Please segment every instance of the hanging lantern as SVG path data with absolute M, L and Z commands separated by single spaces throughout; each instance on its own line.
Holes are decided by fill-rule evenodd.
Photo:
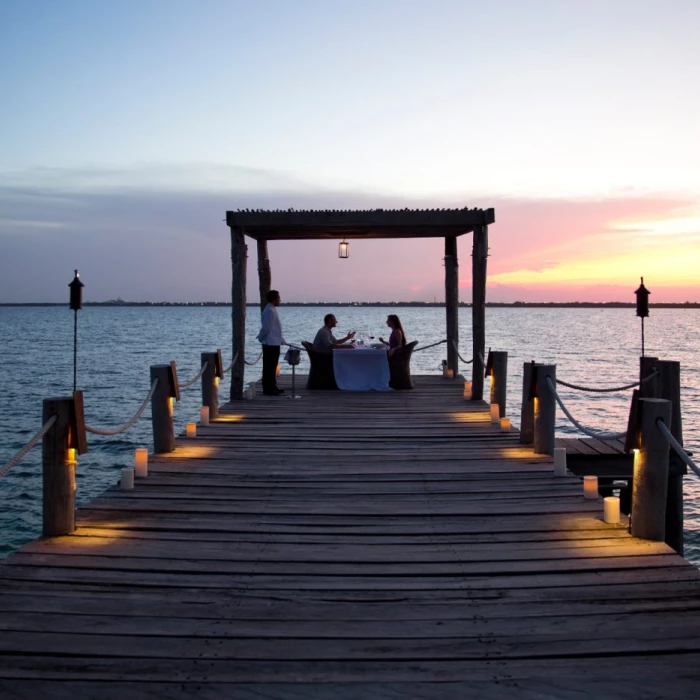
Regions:
M 636 302 L 636 315 L 641 318 L 641 352 L 643 358 L 645 355 L 644 320 L 644 318 L 649 316 L 649 298 L 650 292 L 645 287 L 643 281 L 643 277 L 641 277 L 641 283 L 639 288 L 635 292 L 637 297 Z
M 78 310 L 82 309 L 82 289 L 84 285 L 79 278 L 79 273 L 76 268 L 74 278 L 70 284 L 69 282 L 70 296 L 69 308 L 73 310 Z
M 77 390 L 77 320 L 78 316 L 77 311 L 82 309 L 82 289 L 85 285 L 80 281 L 78 270 L 74 269 L 74 278 L 70 284 L 69 282 L 70 294 L 69 308 L 74 311 L 74 354 L 73 361 L 74 369 L 73 373 L 74 385 L 73 389 L 74 395 Z
M 339 243 L 338 256 L 339 258 L 346 259 L 349 257 L 349 243 L 344 240 Z
M 645 288 L 642 276 L 640 287 L 634 292 L 637 296 L 636 303 L 636 315 L 643 318 L 649 316 L 649 298 L 650 292 Z

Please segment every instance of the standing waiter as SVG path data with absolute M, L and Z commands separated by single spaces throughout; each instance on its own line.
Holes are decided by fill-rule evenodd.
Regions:
M 270 290 L 267 295 L 267 303 L 262 313 L 262 327 L 257 337 L 262 344 L 263 365 L 262 374 L 263 395 L 278 395 L 283 394 L 284 390 L 278 387 L 276 381 L 276 371 L 279 359 L 281 345 L 288 345 L 282 336 L 282 328 L 277 309 L 282 300 L 277 290 Z

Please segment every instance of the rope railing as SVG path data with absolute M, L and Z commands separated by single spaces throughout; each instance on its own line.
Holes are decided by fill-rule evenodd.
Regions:
M 231 362 L 227 368 L 223 369 L 223 373 L 224 375 L 228 373 L 231 369 L 235 363 L 238 357 L 239 353 L 237 350 Z
M 685 464 L 700 478 L 700 469 L 696 466 L 687 453 L 675 438 L 662 419 L 658 417 L 656 424 L 671 446 Z
M 619 439 L 626 436 L 626 431 L 619 433 L 604 433 L 590 430 L 579 423 L 567 409 L 556 391 L 554 384 L 550 376 L 546 376 L 546 381 L 548 386 L 552 392 L 556 401 L 566 416 L 580 431 L 589 436 L 595 438 L 605 440 Z
M 26 455 L 44 436 L 57 420 L 57 416 L 50 417 L 42 427 L 20 451 L 0 470 L 0 477 L 2 477 Z
M 442 340 L 437 342 L 430 345 L 424 346 L 419 348 L 415 348 L 412 352 L 418 352 L 447 342 L 447 341 L 448 340 L 444 339 Z
M 455 339 L 452 339 L 452 344 L 461 362 L 465 364 L 470 364 L 473 362 L 473 358 L 470 360 L 465 360 L 461 355 Z
M 261 351 L 256 360 L 252 362 L 247 361 L 249 360 L 244 360 L 245 364 L 249 366 L 253 366 L 257 364 L 260 360 L 262 356 L 262 351 Z
M 557 383 L 569 388 L 586 392 L 601 393 L 612 393 L 622 391 L 640 386 L 651 380 L 658 374 L 658 370 L 654 369 L 651 374 L 650 374 L 641 381 L 637 381 L 621 387 L 603 388 L 595 388 L 585 387 L 565 382 L 557 378 Z
M 198 380 L 199 380 L 205 371 L 208 365 L 208 361 L 205 361 L 201 368 L 199 373 L 191 380 L 188 382 L 182 383 L 178 382 L 179 389 L 183 389 L 187 388 L 191 386 Z
M 115 429 L 105 429 L 92 427 L 86 424 L 84 429 L 88 432 L 100 435 L 113 436 L 125 431 L 134 425 L 141 415 L 152 398 L 158 383 L 157 377 L 153 382 L 149 393 L 145 400 L 132 419 L 125 424 Z

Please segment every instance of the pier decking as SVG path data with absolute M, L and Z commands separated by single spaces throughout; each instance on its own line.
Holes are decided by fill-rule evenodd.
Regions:
M 220 419 L 191 439 L 180 438 L 175 453 L 150 458 L 149 475 L 130 492 L 113 488 L 79 510 L 75 534 L 28 544 L 0 565 L 0 698 L 334 698 L 691 698 L 700 695 L 700 572 L 664 544 L 631 538 L 626 524 L 604 525 L 601 502 L 584 500 L 579 478 L 553 478 L 552 460 L 518 444 L 518 433 L 491 426 L 486 403 L 462 401 L 460 383 L 421 375 L 413 392 L 370 393 L 306 392 L 304 377 L 296 377 L 301 400 L 265 396 L 224 406 Z

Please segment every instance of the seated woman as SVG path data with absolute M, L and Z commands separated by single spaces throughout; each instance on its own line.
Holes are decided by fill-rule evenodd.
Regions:
M 388 347 L 388 356 L 391 357 L 397 348 L 406 346 L 406 342 L 405 333 L 398 315 L 392 314 L 387 317 L 386 325 L 392 329 L 392 331 L 388 342 L 380 337 L 379 341 Z

